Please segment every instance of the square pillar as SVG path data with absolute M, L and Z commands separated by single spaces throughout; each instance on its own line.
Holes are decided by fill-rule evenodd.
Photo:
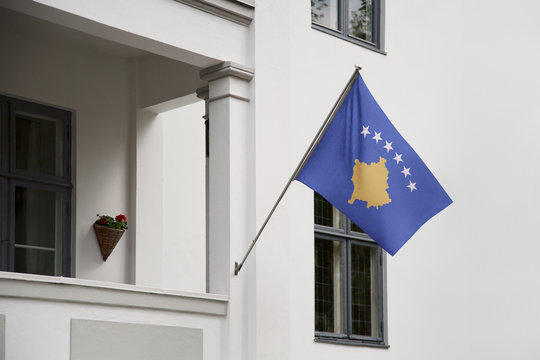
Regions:
M 253 142 L 253 132 L 249 122 L 250 81 L 253 76 L 253 70 L 228 61 L 201 71 L 201 79 L 208 81 L 208 96 L 207 100 L 209 128 L 208 195 L 208 291 L 212 293 L 231 295 L 231 280 L 234 275 L 234 256 L 240 258 L 244 253 L 249 242 L 248 235 L 249 202 L 250 176 L 250 161 L 253 157 L 254 147 L 249 145 Z
M 208 231 L 207 261 L 208 277 L 208 292 L 227 295 L 230 299 L 227 317 L 223 330 L 223 337 L 221 353 L 224 360 L 233 359 L 240 360 L 249 358 L 248 349 L 250 329 L 254 328 L 254 318 L 249 316 L 249 282 L 254 278 L 249 276 L 247 268 L 240 276 L 234 276 L 234 262 L 243 256 L 254 232 L 251 225 L 254 221 L 254 161 L 254 127 L 250 114 L 250 81 L 253 76 L 253 71 L 237 64 L 226 62 L 201 71 L 201 78 L 208 81 L 207 103 L 209 134 L 209 152 L 207 173 L 208 183 L 207 197 Z

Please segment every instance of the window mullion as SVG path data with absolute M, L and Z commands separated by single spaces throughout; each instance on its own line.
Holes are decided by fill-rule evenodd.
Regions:
M 348 34 L 348 6 L 349 8 L 348 0 L 340 0 L 341 10 L 341 14 L 340 18 L 341 28 L 340 28 L 342 35 L 347 36 Z
M 380 27 L 381 5 L 381 1 L 374 1 L 372 7 L 372 11 L 371 15 L 372 21 L 372 31 L 373 35 L 372 42 L 376 44 L 380 44 L 380 36 L 379 38 L 380 31 Z
M 8 246 L 6 267 L 8 272 L 13 272 L 15 268 L 15 253 L 14 249 L 15 239 L 15 197 L 13 180 L 9 179 L 7 181 L 7 206 L 5 215 L 7 223 L 7 231 L 8 237 L 7 242 Z M 15 142 L 16 138 L 15 133 L 15 111 L 13 103 L 7 99 L 7 111 L 5 121 L 7 130 L 5 139 L 7 139 L 7 153 L 5 157 L 6 161 L 5 165 L 5 169 L 8 173 L 12 173 L 15 161 Z
M 0 158 L 0 170 L 7 171 L 8 155 L 9 148 L 8 143 L 9 138 L 8 135 L 9 134 L 8 127 L 9 121 L 8 104 L 6 100 L 0 97 Z
M 8 234 L 8 244 L 9 250 L 7 256 L 7 271 L 14 272 L 14 259 L 15 229 L 15 193 L 14 188 L 13 181 L 8 181 L 8 207 L 7 212 Z
M 344 248 L 345 270 L 345 274 L 344 278 L 345 284 L 345 292 L 346 292 L 344 309 L 345 307 L 345 325 L 346 323 L 345 332 L 347 338 L 351 338 L 352 320 L 352 307 L 351 300 L 352 296 L 351 277 L 351 269 L 350 252 L 351 250 L 350 241 L 346 240 Z
M 64 203 L 64 207 L 66 214 L 62 217 L 63 225 L 62 248 L 61 272 L 62 276 L 66 277 L 73 276 L 71 272 L 71 206 L 71 198 L 72 194 L 71 190 L 68 190 L 63 193 L 62 199 Z
M 63 157 L 62 161 L 63 169 L 63 179 L 67 182 L 71 183 L 71 146 L 72 142 L 71 137 L 71 128 L 70 124 L 71 118 L 62 119 L 63 143 Z M 68 115 L 71 116 L 71 114 Z
M 383 339 L 383 343 L 386 341 L 385 336 L 385 332 L 384 323 L 385 319 L 384 308 L 385 310 L 384 303 L 386 294 L 384 281 L 386 274 L 383 273 L 384 269 L 383 262 L 383 256 L 384 256 L 382 248 L 378 247 L 377 249 L 378 275 L 378 309 L 379 307 L 378 320 L 379 332 L 378 336 Z
M 10 248 L 9 244 L 8 227 L 8 204 L 9 204 L 7 196 L 8 192 L 8 186 L 6 178 L 0 178 L 0 271 L 7 271 L 8 269 Z

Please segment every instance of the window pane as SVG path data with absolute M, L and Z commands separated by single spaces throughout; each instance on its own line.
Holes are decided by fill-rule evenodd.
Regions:
M 4 141 L 6 140 L 2 137 L 4 136 L 4 132 L 3 127 L 4 127 L 3 106 L 2 100 L 0 97 L 0 169 L 3 170 L 3 149 L 2 149 Z
M 16 248 L 15 265 L 15 271 L 28 272 L 42 274 L 60 274 L 63 225 L 62 225 L 64 210 L 61 193 L 38 189 L 16 186 L 15 191 L 15 244 Z M 33 264 L 34 259 L 37 263 Z
M 332 29 L 339 30 L 339 0 L 311 0 L 311 12 L 312 22 L 319 24 Z
M 362 233 L 365 233 L 361 228 L 357 226 L 354 222 L 350 221 L 351 227 L 351 231 Z
M 42 174 L 56 176 L 62 176 L 63 172 L 62 166 L 63 156 L 62 122 L 58 121 L 18 116 L 16 118 L 16 168 L 38 174 Z
M 378 282 L 377 249 L 373 247 L 364 246 L 356 244 L 351 244 L 351 317 L 352 323 L 351 334 L 356 335 L 378 337 Z
M 325 199 L 316 192 L 314 198 L 315 214 L 315 218 L 314 220 L 315 224 L 331 227 L 339 229 L 344 229 L 344 223 L 345 219 L 343 215 L 336 209 Z
M 343 310 L 344 306 L 343 289 L 343 247 L 342 242 L 317 239 L 315 241 L 315 331 L 320 332 L 338 333 L 341 334 L 344 332 L 343 325 Z
M 15 272 L 24 273 L 28 273 L 44 275 L 55 275 L 55 252 L 51 251 L 17 247 L 16 245 L 15 250 Z
M 8 248 L 8 221 L 7 216 L 3 215 L 8 212 L 6 211 L 8 208 L 8 190 L 7 179 L 0 177 L 0 271 L 9 271 L 8 266 L 8 261 L 9 255 L 7 250 Z
M 373 0 L 349 0 L 348 4 L 349 6 L 349 35 L 353 36 L 357 38 L 372 42 L 374 41 L 373 36 Z

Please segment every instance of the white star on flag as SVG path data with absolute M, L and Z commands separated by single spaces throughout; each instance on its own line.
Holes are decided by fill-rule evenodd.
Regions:
M 413 190 L 417 190 L 416 185 L 416 183 L 413 183 L 413 182 L 409 180 L 409 185 L 407 185 L 408 189 L 409 187 L 412 193 Z
M 410 168 L 406 168 L 404 165 L 403 169 L 404 170 L 400 172 L 403 173 L 405 177 L 406 179 L 406 177 L 411 175 L 410 170 Z
M 387 154 L 390 150 L 393 150 L 392 146 L 392 142 L 385 141 L 386 143 L 387 144 L 383 147 L 387 150 Z
M 402 154 L 400 154 L 396 153 L 396 156 L 392 159 L 396 160 L 396 164 L 400 164 L 398 163 L 403 162 L 402 158 Z
M 362 126 L 363 128 L 362 133 L 361 131 L 362 136 L 363 134 L 365 139 L 367 135 L 371 133 L 368 131 L 369 127 L 370 126 L 365 127 L 367 126 Z
M 375 136 L 371 139 L 374 139 L 376 142 L 377 143 L 382 140 L 381 136 L 381 132 L 377 133 L 375 130 Z

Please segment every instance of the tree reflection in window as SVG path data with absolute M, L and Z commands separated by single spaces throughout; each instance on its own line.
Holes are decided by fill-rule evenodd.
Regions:
M 349 35 L 368 41 L 373 42 L 373 0 L 349 0 Z
M 382 23 L 382 12 L 384 8 L 384 0 L 310 0 L 311 6 L 311 17 L 313 28 L 375 50 L 382 50 L 382 29 L 380 28 Z
M 311 0 L 311 12 L 312 22 L 319 24 L 330 29 L 339 30 L 339 0 Z

